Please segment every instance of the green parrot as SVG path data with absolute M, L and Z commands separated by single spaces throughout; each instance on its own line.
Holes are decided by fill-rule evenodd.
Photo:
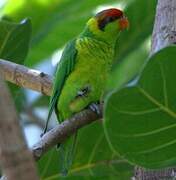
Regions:
M 85 28 L 81 34 L 76 38 L 69 42 L 66 46 L 62 54 L 61 58 L 57 67 L 52 93 L 50 101 L 49 112 L 47 120 L 47 124 L 54 109 L 58 119 L 59 123 L 63 122 L 66 119 L 70 118 L 74 114 L 88 107 L 97 112 L 99 112 L 96 103 L 99 102 L 102 96 L 105 89 L 106 84 L 111 68 L 113 62 L 116 42 L 120 32 L 128 27 L 128 21 L 123 12 L 119 9 L 111 8 L 112 9 L 107 9 L 100 12 L 90 19 L 88 21 Z M 64 167 L 68 170 L 72 162 L 73 151 L 75 143 L 76 135 L 74 135 L 69 142 L 65 144 L 71 144 L 70 146 L 66 145 L 62 150 L 66 152 L 63 158 Z

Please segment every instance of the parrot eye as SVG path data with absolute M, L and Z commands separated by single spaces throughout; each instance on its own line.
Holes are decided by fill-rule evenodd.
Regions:
M 112 22 L 117 19 L 119 18 L 115 17 L 114 17 L 110 16 L 112 17 L 107 17 L 107 21 L 106 19 L 107 22 Z
M 121 17 L 113 16 L 108 16 L 106 17 L 100 21 L 98 22 L 99 28 L 100 30 L 104 31 L 105 26 L 109 23 L 114 21 L 120 18 Z

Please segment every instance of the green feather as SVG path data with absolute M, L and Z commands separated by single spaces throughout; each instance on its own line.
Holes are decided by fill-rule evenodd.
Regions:
M 59 100 L 60 95 L 66 79 L 73 70 L 76 62 L 77 49 L 76 51 L 75 46 L 75 40 L 71 40 L 66 46 L 64 50 L 61 58 L 57 68 L 54 84 L 50 101 L 49 110 L 46 126 L 44 132 L 44 134 L 47 130 L 48 123 L 52 114 L 53 110 L 55 109 L 58 121 L 61 123 L 63 119 L 61 118 L 57 109 L 57 103 Z M 75 138 L 73 139 L 71 138 L 69 142 L 62 144 L 61 145 L 60 149 L 62 156 L 63 162 L 62 160 L 63 166 L 62 170 L 63 174 L 67 174 L 67 172 L 70 166 L 72 161 L 76 142 L 76 133 L 74 136 Z
M 47 116 L 47 121 L 46 126 L 44 132 L 45 133 L 47 129 L 48 123 L 52 114 L 52 113 L 54 109 L 58 112 L 56 105 L 60 95 L 66 79 L 72 71 L 76 62 L 76 59 L 77 51 L 75 48 L 75 40 L 71 40 L 66 46 L 62 54 L 62 56 L 57 67 L 56 75 L 55 77 L 54 84 L 51 97 L 50 100 L 48 118 Z M 62 119 L 59 117 L 59 113 L 56 113 L 59 122 L 60 124 Z

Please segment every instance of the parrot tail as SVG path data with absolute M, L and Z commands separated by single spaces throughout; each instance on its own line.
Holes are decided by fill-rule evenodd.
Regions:
M 67 141 L 61 144 L 60 145 L 59 147 L 61 155 L 61 172 L 63 176 L 66 176 L 67 175 L 70 168 L 73 162 L 73 161 L 75 154 L 76 146 L 77 142 L 77 138 L 78 132 L 75 133 L 75 134 L 70 137 Z

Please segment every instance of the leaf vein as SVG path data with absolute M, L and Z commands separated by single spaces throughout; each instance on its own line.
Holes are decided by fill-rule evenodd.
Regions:
M 153 148 L 151 148 L 147 150 L 136 152 L 138 154 L 142 154 L 149 153 L 165 148 L 169 147 L 168 146 L 176 144 L 176 139 L 175 139 L 171 141 L 161 145 L 157 146 Z
M 10 32 L 9 30 L 1 46 L 0 51 L 0 55 L 1 55 L 3 51 L 8 40 L 11 34 L 15 28 L 12 28 Z
M 132 134 L 125 135 L 127 134 L 123 135 L 125 134 L 118 134 L 119 137 L 130 138 L 128 137 L 132 138 L 137 137 L 141 137 L 155 134 L 163 131 L 166 130 L 176 127 L 176 124 L 172 124 L 172 125 L 161 128 L 148 132 L 144 133 Z
M 143 115 L 151 113 L 160 111 L 162 109 L 158 108 L 155 108 L 141 111 L 135 111 L 131 112 L 133 111 L 118 110 L 116 107 L 112 106 L 111 105 L 112 108 L 120 113 L 124 114 L 133 115 Z
M 88 164 L 92 164 L 91 163 L 94 157 L 96 150 L 101 142 L 103 138 L 104 134 L 101 134 L 98 139 L 95 145 L 94 144 L 94 148 L 93 148 L 88 161 Z M 89 171 L 92 176 L 94 175 L 94 174 L 91 168 L 89 168 Z
M 170 109 L 159 102 L 154 98 L 147 92 L 142 88 L 138 86 L 139 91 L 151 102 L 160 108 L 165 112 L 171 116 L 171 117 L 176 118 L 176 113 Z

